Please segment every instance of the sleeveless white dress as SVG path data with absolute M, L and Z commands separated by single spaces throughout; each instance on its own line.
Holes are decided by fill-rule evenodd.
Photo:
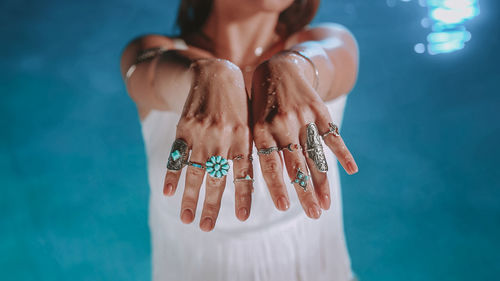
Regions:
M 199 227 L 200 217 L 205 196 L 205 183 L 201 188 L 194 222 L 186 225 L 180 221 L 180 209 L 185 180 L 185 169 L 183 169 L 178 187 L 174 196 L 166 198 L 162 192 L 169 150 L 175 138 L 176 128 L 180 115 L 174 112 L 153 110 L 141 123 L 148 163 L 148 173 L 150 188 L 149 222 L 152 240 L 153 280 L 158 281 L 297 281 L 342 281 L 355 280 L 344 236 L 340 185 L 337 162 L 333 153 L 324 145 L 329 168 L 328 175 L 331 192 L 331 207 L 317 220 L 308 218 L 302 208 L 294 188 L 291 184 L 285 169 L 283 176 L 288 188 L 290 207 L 287 211 L 280 211 L 275 208 L 261 172 L 256 148 L 254 146 L 254 176 L 255 180 L 250 215 L 246 222 L 240 222 L 235 215 L 235 197 L 232 168 L 228 175 L 227 185 L 223 194 L 220 212 L 214 228 L 211 232 L 203 232 Z M 326 103 L 334 122 L 340 126 L 347 97 L 344 95 Z

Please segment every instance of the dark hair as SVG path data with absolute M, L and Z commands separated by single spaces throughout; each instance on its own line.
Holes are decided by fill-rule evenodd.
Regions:
M 300 30 L 312 20 L 316 13 L 320 0 L 295 0 L 290 6 L 279 15 L 279 19 L 276 28 L 277 33 L 282 37 L 286 37 Z M 177 19 L 177 24 L 180 29 L 180 36 L 186 36 L 200 30 L 210 15 L 213 2 L 213 0 L 182 0 L 179 9 Z

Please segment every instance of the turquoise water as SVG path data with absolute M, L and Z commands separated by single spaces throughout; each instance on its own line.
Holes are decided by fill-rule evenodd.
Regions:
M 95 1 L 75 2 L 48 0 L 43 2 L 10 0 L 0 3 L 0 31 L 2 35 L 0 70 L 1 113 L 0 164 L 0 267 L 3 280 L 146 280 L 150 278 L 150 255 L 147 210 L 148 191 L 145 158 L 139 124 L 133 102 L 126 95 L 118 70 L 120 50 L 133 36 L 149 32 L 171 33 L 178 1 Z M 334 21 L 342 23 L 351 29 L 359 41 L 361 56 L 359 81 L 349 99 L 343 126 L 343 134 L 358 162 L 361 171 L 353 177 L 342 174 L 345 228 L 354 269 L 362 280 L 496 280 L 500 274 L 499 244 L 500 228 L 500 183 L 497 170 L 500 156 L 499 93 L 500 31 L 498 1 L 480 1 L 482 14 L 467 26 L 473 37 L 462 51 L 436 56 L 414 53 L 413 45 L 424 41 L 428 31 L 420 26 L 420 20 L 427 12 L 414 3 L 400 3 L 390 9 L 384 1 L 324 1 L 315 22 Z

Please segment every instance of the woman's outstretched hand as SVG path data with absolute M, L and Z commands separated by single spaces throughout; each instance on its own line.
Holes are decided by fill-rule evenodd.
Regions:
M 319 218 L 321 214 L 321 208 L 327 210 L 330 206 L 330 190 L 326 173 L 326 161 L 321 157 L 320 137 L 324 135 L 324 141 L 335 154 L 347 173 L 352 174 L 357 172 L 357 166 L 351 154 L 345 145 L 341 137 L 332 133 L 324 134 L 335 129 L 330 124 L 332 120 L 327 108 L 319 95 L 312 85 L 311 79 L 312 67 L 308 68 L 300 67 L 309 63 L 304 58 L 294 52 L 284 52 L 276 55 L 259 66 L 254 73 L 252 84 L 252 103 L 253 133 L 255 143 L 259 153 L 259 158 L 262 171 L 273 201 L 278 209 L 285 210 L 289 207 L 288 193 L 282 176 L 283 168 L 280 151 L 282 152 L 289 179 L 293 183 L 302 206 L 307 215 L 312 218 Z
M 226 60 L 218 59 L 204 59 L 193 62 L 191 69 L 194 81 L 188 96 L 179 122 L 177 126 L 176 139 L 182 139 L 187 145 L 187 151 L 191 150 L 187 167 L 185 187 L 181 205 L 180 218 L 185 223 L 190 223 L 194 220 L 201 185 L 206 173 L 206 189 L 203 208 L 200 221 L 200 228 L 205 231 L 211 231 L 214 227 L 220 209 L 222 196 L 226 183 L 226 173 L 232 158 L 236 189 L 235 208 L 237 217 L 241 220 L 246 220 L 250 212 L 252 188 L 252 181 L 247 179 L 253 178 L 252 166 L 250 158 L 252 141 L 249 127 L 248 108 L 248 99 L 241 71 L 237 66 Z M 164 194 L 170 196 L 175 193 L 181 170 L 175 170 L 169 169 L 165 177 Z M 169 156 L 174 159 L 178 159 L 182 155 L 174 153 Z

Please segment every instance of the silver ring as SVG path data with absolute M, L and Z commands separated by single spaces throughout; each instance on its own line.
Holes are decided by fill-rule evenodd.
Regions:
M 245 159 L 244 155 L 240 154 L 239 154 L 235 156 L 230 160 L 234 161 L 237 161 Z M 251 161 L 253 160 L 252 156 L 250 154 L 247 159 Z
M 328 167 L 322 144 L 320 139 L 320 135 L 317 127 L 315 123 L 309 123 L 307 126 L 307 147 L 306 151 L 309 158 L 313 160 L 317 169 L 321 172 L 328 172 Z
M 201 169 L 205 169 L 204 165 L 200 163 L 189 161 L 188 160 L 185 164 L 189 166 L 190 166 Z
M 274 151 L 279 151 L 280 149 L 278 147 L 274 146 L 274 147 L 265 148 L 261 149 L 258 150 L 257 154 L 263 154 L 268 155 L 272 153 Z
M 235 178 L 233 181 L 233 183 L 244 181 L 249 181 L 254 182 L 254 179 L 252 178 L 248 175 L 244 176 L 246 177 L 239 178 Z
M 292 152 L 296 150 L 303 150 L 303 149 L 300 145 L 291 143 L 289 144 L 288 145 L 284 147 L 279 149 L 280 151 L 285 150 L 289 150 L 287 151 Z
M 176 139 L 172 145 L 167 164 L 167 169 L 171 170 L 175 170 L 177 171 L 182 169 L 188 157 L 188 145 L 184 140 L 179 138 L 180 139 Z
M 338 129 L 338 126 L 333 123 L 330 122 L 328 125 L 329 125 L 329 130 L 325 133 L 321 135 L 323 139 L 324 138 L 328 135 L 331 134 L 332 134 L 337 137 L 340 136 Z

